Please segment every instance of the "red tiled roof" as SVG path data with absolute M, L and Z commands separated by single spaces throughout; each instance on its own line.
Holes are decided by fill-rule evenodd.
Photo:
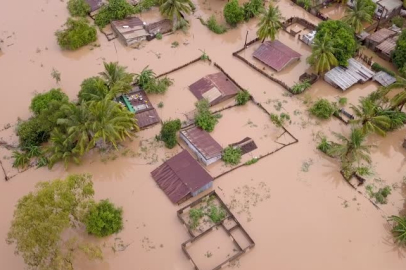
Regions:
M 265 64 L 270 67 L 278 71 L 282 70 L 285 66 L 295 59 L 299 59 L 301 55 L 279 41 L 276 40 L 271 42 L 267 40 L 265 43 L 261 44 L 259 48 L 254 52 L 253 57 L 257 59 Z
M 187 139 L 205 158 L 206 159 L 210 159 L 219 155 L 222 153 L 223 149 L 220 144 L 213 139 L 209 133 L 197 127 L 193 127 L 186 130 L 181 131 L 182 135 L 184 135 Z
M 179 202 L 189 194 L 198 190 L 207 184 L 213 181 L 213 179 L 190 154 L 187 150 L 184 150 L 168 160 L 158 167 L 158 168 L 151 172 L 153 178 L 173 203 Z

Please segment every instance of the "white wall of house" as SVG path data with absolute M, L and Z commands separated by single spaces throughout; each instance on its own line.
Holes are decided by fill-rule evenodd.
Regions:
M 187 145 L 197 156 L 200 161 L 201 161 L 207 166 L 221 159 L 222 155 L 220 154 L 210 159 L 206 159 L 194 145 L 181 133 L 180 132 L 180 137 Z

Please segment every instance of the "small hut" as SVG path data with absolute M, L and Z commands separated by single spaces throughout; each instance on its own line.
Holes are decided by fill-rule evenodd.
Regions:
M 243 155 L 252 151 L 256 149 L 257 149 L 257 147 L 253 139 L 247 137 L 242 140 L 238 142 L 234 143 L 229 146 L 231 146 L 235 148 L 237 147 L 241 149 Z
M 149 34 L 154 36 L 158 33 L 164 34 L 168 33 L 172 31 L 172 21 L 168 19 L 165 19 L 163 20 L 149 24 L 145 27 L 145 28 Z
M 383 86 L 388 86 L 396 82 L 396 78 L 387 73 L 383 71 L 379 71 L 374 75 L 373 80 L 376 81 Z
M 394 31 L 384 28 L 383 28 L 379 30 L 365 38 L 366 45 L 373 50 L 374 50 L 376 46 L 377 46 L 381 43 L 387 39 L 392 37 L 396 35 L 397 33 Z
M 134 44 L 143 40 L 146 40 L 149 35 L 147 31 L 144 29 L 145 23 L 137 17 L 131 17 L 123 20 L 115 21 L 111 22 L 111 26 L 113 30 L 118 37 L 125 45 L 130 46 Z
M 239 90 L 238 86 L 233 83 L 224 73 L 220 72 L 219 73 L 211 74 L 206 76 L 189 86 L 189 89 L 198 100 L 200 100 L 204 98 L 208 100 L 211 106 L 221 103 L 223 101 L 233 97 L 237 95 Z
M 376 46 L 375 50 L 378 55 L 384 59 L 388 61 L 390 61 L 392 52 L 395 50 L 396 46 L 396 42 L 398 38 L 398 36 L 393 36 L 395 37 L 389 38 L 387 39 L 377 46 Z
M 206 190 L 212 187 L 213 183 L 213 178 L 208 173 L 191 155 L 187 150 L 184 150 L 166 161 L 152 172 L 151 175 L 158 185 L 173 203 L 180 203 L 190 197 L 193 197 Z
M 180 138 L 185 141 L 185 142 L 189 147 L 206 166 L 211 164 L 221 159 L 223 149 L 220 144 L 213 139 L 209 133 L 195 126 L 187 129 L 180 132 Z
M 288 47 L 278 40 L 271 41 L 267 41 L 261 44 L 259 48 L 254 52 L 253 57 L 257 59 L 266 65 L 270 67 L 278 72 L 280 71 L 292 62 L 300 60 L 301 54 Z

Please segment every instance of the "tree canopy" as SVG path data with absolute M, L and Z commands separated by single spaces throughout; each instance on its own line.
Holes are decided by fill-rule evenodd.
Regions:
M 124 19 L 130 15 L 135 14 L 136 10 L 135 7 L 130 4 L 125 0 L 108 0 L 108 3 L 102 6 L 99 11 L 95 17 L 95 24 L 101 28 L 103 28 L 108 25 L 111 21 L 116 20 L 120 20 Z
M 371 23 L 376 8 L 376 4 L 371 0 L 357 0 L 355 3 L 354 7 L 350 8 L 349 6 L 347 9 L 347 14 L 343 19 L 343 21 L 347 23 L 349 25 L 354 29 L 356 33 L 360 33 L 364 28 L 363 22 L 367 22 Z
M 329 71 L 333 67 L 338 65 L 338 61 L 334 55 L 335 49 L 332 41 L 325 36 L 323 40 L 315 39 L 312 48 L 312 54 L 307 58 L 308 63 L 312 65 L 313 68 L 317 74 L 323 73 Z
M 406 68 L 406 30 L 403 30 L 402 33 L 398 39 L 396 43 L 396 46 L 394 51 L 392 57 L 393 62 L 398 69 Z
M 263 43 L 267 37 L 268 38 L 273 41 L 281 28 L 282 28 L 282 19 L 283 19 L 280 11 L 278 7 L 274 7 L 270 3 L 268 10 L 263 10 L 260 18 L 260 22 L 258 24 L 259 29 L 257 30 L 257 34 L 258 38 L 262 40 Z
M 86 18 L 82 18 L 76 19 L 68 18 L 66 24 L 66 29 L 56 31 L 55 35 L 56 35 L 58 43 L 62 49 L 75 50 L 97 40 L 97 32 L 95 27 L 90 25 Z

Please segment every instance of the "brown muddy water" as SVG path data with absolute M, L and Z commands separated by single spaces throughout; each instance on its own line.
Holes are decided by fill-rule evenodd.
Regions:
M 291 98 L 287 92 L 230 54 L 243 46 L 248 31 L 248 40 L 255 38 L 256 19 L 220 35 L 211 34 L 197 19 L 198 14 L 208 17 L 224 5 L 226 1 L 198 1 L 196 14 L 190 16 L 191 28 L 187 34 L 180 32 L 146 43 L 138 49 L 124 48 L 117 39 L 109 42 L 99 33 L 99 47 L 88 46 L 75 52 L 62 52 L 56 43 L 54 33 L 67 19 L 66 2 L 45 0 L 26 1 L 23 6 L 16 1 L 2 0 L 0 12 L 0 88 L 3 94 L 0 100 L 0 126 L 16 123 L 18 117 L 25 119 L 31 116 L 28 107 L 33 94 L 59 86 L 74 100 L 82 80 L 101 72 L 103 61 L 118 61 L 132 72 L 138 72 L 148 65 L 159 74 L 197 58 L 204 51 L 270 112 L 291 114 L 291 123 L 286 127 L 300 142 L 261 160 L 255 164 L 240 168 L 216 180 L 213 187 L 227 204 L 256 243 L 256 247 L 229 267 L 235 269 L 303 269 L 307 270 L 336 269 L 406 269 L 405 250 L 395 247 L 385 218 L 402 210 L 405 193 L 403 184 L 405 151 L 401 146 L 405 129 L 388 134 L 385 138 L 370 137 L 370 142 L 377 145 L 372 154 L 375 173 L 367 182 L 376 186 L 389 185 L 394 188 L 388 203 L 377 210 L 367 199 L 364 187 L 358 188 L 362 194 L 353 190 L 340 176 L 338 162 L 325 156 L 315 149 L 320 132 L 330 137 L 332 131 L 350 133 L 350 128 L 337 120 L 319 121 L 309 116 L 306 103 L 323 96 L 331 100 L 345 95 L 351 103 L 379 87 L 372 82 L 355 86 L 343 94 L 320 80 L 305 94 Z M 169 150 L 153 140 L 160 129 L 159 125 L 141 132 L 119 152 L 101 155 L 97 153 L 87 155 L 81 166 L 71 166 L 66 172 L 60 164 L 53 169 L 31 169 L 16 176 L 7 182 L 0 180 L 0 204 L 2 208 L 2 219 L 0 223 L 0 238 L 5 239 L 17 200 L 32 190 L 37 182 L 63 177 L 70 173 L 92 173 L 97 199 L 108 198 L 124 209 L 124 230 L 117 235 L 101 240 L 105 251 L 105 259 L 101 262 L 89 262 L 79 257 L 75 265 L 76 269 L 112 270 L 117 269 L 164 270 L 187 270 L 193 268 L 182 252 L 180 244 L 190 238 L 175 215 L 180 206 L 172 205 L 150 176 L 150 172 L 165 160 L 180 151 L 180 147 Z M 213 135 L 222 145 L 239 140 L 249 132 L 258 139 L 263 151 L 273 148 L 273 143 L 266 144 L 265 135 L 272 139 L 278 132 L 264 116 L 258 114 L 255 105 L 226 111 Z M 165 106 L 157 111 L 164 120 L 174 117 L 181 117 L 184 112 L 193 108 L 194 97 L 184 90 L 191 82 L 213 71 L 213 66 L 196 65 L 173 74 L 175 83 L 164 96 L 150 97 L 155 106 L 162 101 Z M 233 253 L 233 247 L 214 235 L 215 239 L 203 239 L 192 251 L 206 268 L 216 264 L 217 258 Z M 0 253 L 1 269 L 25 269 L 23 262 L 4 241 L 0 241 Z M 317 19 L 287 0 L 281 0 L 277 3 L 285 17 L 298 16 L 318 24 Z M 289 72 L 280 74 L 289 85 L 296 81 L 309 50 L 304 48 L 302 60 Z M 297 41 L 287 38 L 281 31 L 280 38 L 288 45 L 299 50 Z M 53 67 L 61 73 L 61 81 L 58 86 L 50 75 Z M 141 16 L 148 21 L 158 17 L 156 9 Z M 1 151 L 3 163 L 11 162 L 7 158 L 8 153 Z M 1 132 L 3 139 L 13 140 L 10 134 Z M 243 126 L 249 120 L 258 127 Z M 113 248 L 120 244 L 126 246 L 125 250 Z M 177 48 L 170 47 L 173 41 L 180 43 Z

